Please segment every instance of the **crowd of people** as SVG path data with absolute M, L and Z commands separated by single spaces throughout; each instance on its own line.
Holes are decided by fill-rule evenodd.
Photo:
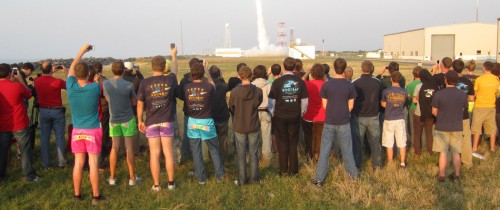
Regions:
M 227 178 L 224 166 L 233 156 L 238 166 L 238 178 L 233 181 L 239 186 L 249 183 L 260 183 L 259 164 L 268 165 L 277 153 L 279 165 L 279 176 L 293 176 L 299 172 L 299 149 L 303 149 L 305 158 L 318 166 L 312 184 L 320 188 L 325 182 L 331 153 L 344 162 L 345 170 L 351 179 L 358 179 L 363 163 L 363 155 L 370 154 L 372 170 L 378 170 L 386 165 L 396 164 L 393 157 L 399 155 L 399 168 L 409 167 L 406 159 L 409 147 L 413 148 L 415 155 L 422 155 L 422 148 L 430 154 L 439 153 L 439 182 L 446 182 L 446 168 L 450 159 L 454 168 L 453 181 L 460 181 L 460 167 L 472 168 L 472 157 L 484 159 L 484 155 L 477 152 L 482 133 L 489 137 L 490 152 L 494 153 L 500 113 L 499 86 L 500 64 L 486 61 L 483 65 L 484 75 L 474 76 L 475 62 L 444 58 L 430 70 L 417 66 L 412 71 L 413 80 L 406 86 L 407 79 L 399 72 L 399 63 L 392 62 L 375 76 L 373 62 L 366 60 L 361 63 L 361 76 L 353 80 L 353 70 L 342 57 L 334 60 L 332 77 L 329 64 L 316 64 L 304 71 L 302 61 L 288 57 L 281 64 L 274 64 L 268 69 L 260 64 L 252 69 L 244 63 L 237 64 L 237 77 L 230 77 L 227 83 L 216 65 L 209 66 L 207 61 L 194 58 L 189 61 L 189 70 L 178 83 L 177 48 L 171 48 L 172 60 L 168 61 L 162 55 L 151 59 L 152 76 L 145 78 L 137 67 L 130 62 L 116 61 L 111 66 L 112 78 L 105 78 L 102 74 L 103 65 L 99 63 L 85 64 L 80 59 L 90 50 L 89 45 L 84 45 L 79 51 L 69 69 L 46 62 L 41 67 L 42 75 L 35 79 L 31 87 L 27 85 L 26 77 L 34 70 L 33 65 L 25 64 L 20 71 L 12 70 L 8 64 L 0 64 L 0 182 L 5 179 L 11 140 L 15 139 L 19 148 L 23 175 L 29 183 L 40 180 L 32 166 L 33 140 L 30 140 L 29 99 L 36 93 L 39 111 L 41 168 L 52 167 L 50 155 L 50 137 L 54 130 L 58 167 L 67 167 L 66 152 L 66 111 L 61 98 L 61 90 L 66 89 L 72 122 L 68 127 L 70 149 L 74 155 L 73 180 L 75 200 L 82 200 L 81 187 L 84 166 L 88 165 L 94 205 L 108 199 L 99 192 L 99 172 L 107 170 L 104 158 L 108 157 L 110 177 L 106 180 L 110 186 L 119 182 L 116 172 L 120 146 L 124 144 L 129 175 L 127 185 L 132 186 L 144 181 L 136 172 L 135 156 L 145 147 L 139 142 L 138 133 L 144 133 L 148 141 L 153 192 L 162 190 L 160 173 L 162 153 L 167 173 L 167 190 L 175 190 L 175 167 L 183 161 L 193 160 L 194 174 L 200 185 L 206 185 L 205 160 L 210 159 L 214 168 L 216 181 L 221 182 Z M 183 100 L 184 134 L 180 136 L 177 112 L 177 99 Z M 52 76 L 58 70 L 67 74 L 66 81 Z M 250 171 L 247 179 L 247 156 L 249 157 Z M 229 131 L 230 120 L 233 131 Z

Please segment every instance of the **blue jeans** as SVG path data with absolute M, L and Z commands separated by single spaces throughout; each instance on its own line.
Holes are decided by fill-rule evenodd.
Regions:
M 0 132 L 0 179 L 4 178 L 6 174 L 7 160 L 8 152 L 10 148 L 10 142 L 13 136 L 15 138 L 20 146 L 21 150 L 21 157 L 22 173 L 27 180 L 31 180 L 36 177 L 36 173 L 32 166 L 32 149 L 29 140 L 29 127 L 21 130 L 10 132 Z
M 330 125 L 325 123 L 322 134 L 321 146 L 317 169 L 316 171 L 315 180 L 323 182 L 326 176 L 331 151 L 333 146 L 334 140 L 340 141 L 339 143 L 344 163 L 345 169 L 352 179 L 357 179 L 359 175 L 359 172 L 355 164 L 355 163 L 352 151 L 352 144 L 351 131 L 350 124 L 338 125 Z
M 253 133 L 247 134 L 243 134 L 236 132 L 235 133 L 236 138 L 235 141 L 238 159 L 238 163 L 239 181 L 240 184 L 244 184 L 246 181 L 246 158 L 247 152 L 249 152 L 250 162 L 250 182 L 259 182 L 259 175 L 258 171 L 259 163 L 259 155 L 258 151 L 259 147 L 259 131 Z M 247 143 L 248 145 L 248 151 L 247 148 Z
M 192 152 L 193 159 L 194 165 L 194 174 L 198 177 L 199 181 L 205 181 L 206 179 L 204 168 L 204 165 L 201 146 L 202 140 L 198 138 L 189 138 L 190 144 L 190 148 Z M 216 137 L 209 140 L 205 140 L 211 157 L 212 162 L 214 166 L 217 179 L 221 179 L 224 174 L 224 171 L 221 158 L 219 149 L 219 145 L 217 137 Z
M 41 145 L 42 167 L 50 167 L 51 163 L 50 152 L 50 140 L 51 132 L 54 131 L 56 140 L 56 147 L 58 163 L 58 166 L 63 166 L 67 164 L 67 163 L 64 157 L 66 145 L 65 138 L 64 139 L 65 132 L 66 120 L 65 115 L 61 109 L 40 109 L 40 113 L 39 117 L 41 134 L 40 135 Z
M 362 162 L 363 146 L 365 135 L 370 145 L 370 149 L 372 158 L 372 167 L 382 167 L 381 153 L 380 132 L 379 116 L 369 117 L 360 117 L 352 116 L 353 140 L 353 153 L 356 165 L 361 170 Z

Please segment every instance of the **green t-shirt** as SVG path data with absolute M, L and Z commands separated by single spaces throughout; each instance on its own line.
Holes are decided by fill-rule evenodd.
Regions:
M 414 110 L 416 107 L 416 103 L 413 103 L 413 95 L 415 88 L 418 84 L 421 84 L 421 81 L 419 80 L 415 80 L 409 84 L 408 85 L 406 88 L 407 91 L 410 96 L 409 100 L 410 100 L 411 104 L 410 102 L 410 110 Z

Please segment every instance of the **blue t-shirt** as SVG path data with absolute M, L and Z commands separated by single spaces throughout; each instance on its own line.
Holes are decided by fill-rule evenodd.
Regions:
M 70 106 L 72 118 L 73 127 L 79 129 L 88 129 L 99 128 L 100 124 L 98 110 L 98 103 L 100 99 L 100 87 L 99 83 L 95 83 L 87 84 L 82 88 L 77 82 L 77 78 L 73 76 L 69 76 L 66 82 L 67 91 L 68 99 Z
M 454 87 L 448 87 L 436 92 L 433 98 L 432 103 L 432 107 L 437 108 L 438 112 L 436 119 L 435 130 L 446 132 L 455 132 L 463 130 L 463 124 L 462 122 L 463 118 L 462 113 L 468 109 L 468 102 L 466 93 Z
M 407 95 L 408 95 L 406 90 L 400 87 L 392 87 L 388 88 L 383 91 L 382 102 L 386 102 L 385 113 L 385 120 L 397 120 L 404 119 L 404 108 L 405 104 L 407 101 Z
M 344 79 L 333 78 L 333 79 L 323 84 L 320 93 L 320 97 L 327 100 L 326 114 L 325 123 L 331 125 L 342 125 L 350 123 L 350 113 L 348 105 L 348 101 L 357 97 L 357 93 L 355 88 L 353 84 L 348 80 Z

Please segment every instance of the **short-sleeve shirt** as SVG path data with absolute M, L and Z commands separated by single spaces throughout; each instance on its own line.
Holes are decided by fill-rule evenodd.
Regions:
M 381 81 L 369 74 L 362 74 L 360 77 L 352 81 L 356 89 L 357 95 L 352 113 L 354 116 L 365 117 L 373 117 L 379 115 L 380 107 L 380 101 L 382 93 L 383 87 Z
M 326 116 L 325 123 L 331 125 L 342 125 L 346 124 L 350 122 L 350 113 L 348 105 L 348 101 L 356 98 L 357 96 L 356 90 L 353 84 L 349 81 L 345 79 L 335 78 L 325 83 L 322 87 L 320 93 L 321 98 L 327 99 Z
M 397 120 L 404 119 L 404 108 L 408 94 L 407 94 L 406 90 L 400 87 L 392 87 L 385 89 L 382 96 L 382 102 L 386 102 L 385 112 L 385 116 L 384 119 L 387 120 Z
M 436 92 L 433 98 L 432 103 L 432 107 L 438 109 L 438 114 L 436 119 L 435 130 L 447 132 L 463 131 L 462 114 L 465 108 L 466 111 L 468 107 L 467 95 L 462 91 L 454 87 L 449 87 Z
M 475 95 L 473 84 L 470 80 L 464 77 L 460 77 L 456 86 L 459 90 L 463 91 L 467 96 L 471 96 Z M 469 114 L 468 109 L 465 109 L 463 115 L 463 119 L 469 119 Z
M 211 118 L 211 101 L 215 94 L 215 90 L 213 85 L 207 82 L 194 82 L 186 85 L 185 89 L 185 96 L 187 108 L 188 116 L 192 118 L 199 119 L 206 119 Z
M 43 76 L 36 78 L 34 82 L 35 87 L 40 107 L 58 107 L 62 106 L 61 94 L 61 90 L 66 88 L 66 82 L 61 79 L 55 78 L 49 75 L 43 75 Z
M 478 76 L 476 75 L 463 75 L 463 77 L 464 77 L 472 82 L 472 84 L 474 84 L 476 79 L 477 79 Z
M 139 90 L 137 94 L 137 99 L 144 103 L 144 109 L 146 112 L 146 120 L 145 122 L 146 126 L 162 123 L 169 122 L 173 122 L 175 119 L 175 102 L 176 92 L 178 87 L 177 80 L 175 74 L 169 74 L 167 75 L 162 75 L 150 77 L 142 80 L 139 86 Z
M 308 105 L 306 113 L 301 117 L 305 120 L 315 122 L 324 122 L 325 120 L 325 110 L 322 104 L 322 100 L 320 96 L 319 97 L 319 93 L 322 87 L 325 82 L 322 80 L 311 79 L 313 80 L 307 81 L 305 82 L 307 90 L 309 96 L 308 101 Z
M 300 78 L 292 74 L 286 74 L 281 77 L 275 80 L 272 85 L 269 94 L 268 98 L 275 99 L 275 107 L 274 116 L 277 117 L 287 119 L 300 118 L 301 112 L 301 100 L 309 97 L 304 81 Z
M 414 110 L 416 108 L 417 104 L 412 102 L 413 97 L 415 96 L 414 93 L 415 88 L 417 85 L 423 83 L 419 80 L 415 80 L 409 84 L 408 85 L 406 88 L 406 90 L 408 93 L 410 97 L 410 105 L 409 109 L 412 110 Z M 417 95 L 418 97 L 418 94 Z
M 474 107 L 477 108 L 495 108 L 496 94 L 497 91 L 500 83 L 498 77 L 490 73 L 481 76 L 477 78 L 474 84 L 474 90 L 476 94 L 476 98 Z
M 101 92 L 99 83 L 89 83 L 82 87 L 79 85 L 75 76 L 69 76 L 66 83 L 66 87 L 68 96 L 68 100 L 70 105 L 72 115 L 72 119 L 73 127 L 80 129 L 91 129 L 100 127 L 98 108 L 99 99 Z
M 127 81 L 122 78 L 112 78 L 104 81 L 103 86 L 104 94 L 107 100 L 109 105 L 110 115 L 110 123 L 125 123 L 131 120 L 134 116 L 134 114 L 131 100 L 136 98 L 136 94 L 134 88 L 133 83 Z
M 22 84 L 5 79 L 0 81 L 0 132 L 9 132 L 14 131 L 21 130 L 27 127 L 29 123 L 28 115 L 27 114 L 27 110 L 24 104 L 24 99 L 27 99 L 31 98 L 31 91 L 25 88 Z

